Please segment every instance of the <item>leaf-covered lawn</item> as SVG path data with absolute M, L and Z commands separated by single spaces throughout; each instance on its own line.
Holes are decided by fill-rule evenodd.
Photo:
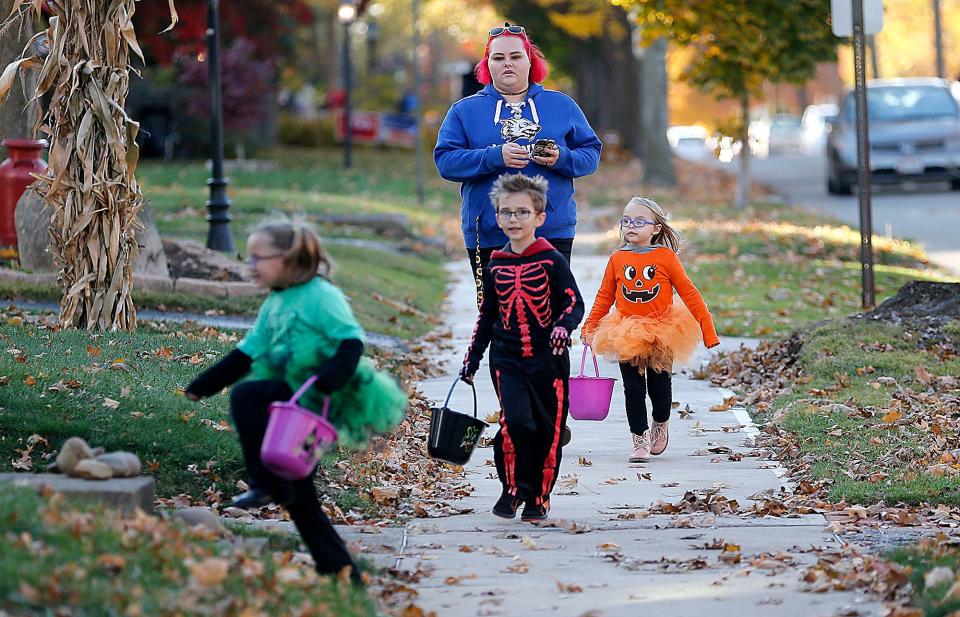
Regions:
M 376 615 L 375 606 L 364 591 L 328 577 L 318 577 L 310 566 L 294 561 L 291 551 L 254 555 L 244 547 L 221 543 L 210 532 L 188 529 L 181 524 L 142 514 L 124 520 L 114 511 L 99 509 L 77 509 L 61 496 L 43 497 L 30 489 L 0 488 L 0 533 L 5 545 L 0 560 L 0 606 L 17 614 L 59 614 L 62 607 L 69 607 L 69 614 L 108 615 L 303 615 L 355 617 Z
M 38 324 L 24 323 L 22 316 L 2 313 L 0 320 L 0 471 L 42 471 L 68 437 L 81 436 L 94 446 L 134 452 L 143 461 L 144 472 L 156 476 L 158 497 L 187 493 L 196 496 L 216 486 L 230 490 L 241 476 L 243 463 L 236 436 L 228 422 L 228 397 L 219 395 L 195 404 L 182 395 L 182 390 L 202 369 L 209 366 L 235 345 L 236 336 L 209 330 L 191 329 L 178 325 L 167 331 L 140 329 L 136 334 L 112 333 L 97 335 L 81 331 L 57 331 Z

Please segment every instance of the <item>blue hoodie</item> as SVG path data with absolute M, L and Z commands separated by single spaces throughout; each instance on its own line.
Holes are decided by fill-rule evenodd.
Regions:
M 602 144 L 574 100 L 561 92 L 544 89 L 540 84 L 532 84 L 522 107 L 511 108 L 491 84 L 475 95 L 462 99 L 451 106 L 440 128 L 434 158 L 440 174 L 445 179 L 461 183 L 462 211 L 462 229 L 466 246 L 474 249 L 477 245 L 477 223 L 479 215 L 479 247 L 501 247 L 509 240 L 497 225 L 494 211 L 489 199 L 489 191 L 498 176 L 508 171 L 545 177 L 549 182 L 546 223 L 537 230 L 537 236 L 548 238 L 573 238 L 577 221 L 573 179 L 593 173 L 598 168 Z M 531 161 L 522 170 L 508 170 L 503 161 L 502 145 L 510 140 L 524 146 L 538 139 L 554 139 L 560 150 L 559 160 L 551 169 Z

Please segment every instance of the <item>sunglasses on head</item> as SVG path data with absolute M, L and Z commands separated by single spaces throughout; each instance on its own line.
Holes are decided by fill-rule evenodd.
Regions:
M 489 37 L 495 37 L 507 33 L 517 35 L 524 34 L 525 30 L 523 26 L 512 25 L 505 23 L 504 27 L 495 27 L 489 30 Z

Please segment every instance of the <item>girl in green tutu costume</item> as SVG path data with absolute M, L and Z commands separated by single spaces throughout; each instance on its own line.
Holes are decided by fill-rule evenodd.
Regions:
M 312 375 L 318 376 L 314 385 L 297 402 L 305 408 L 319 412 L 326 397 L 330 397 L 329 420 L 337 427 L 340 446 L 362 449 L 373 434 L 390 432 L 403 418 L 408 397 L 390 376 L 375 369 L 370 361 L 362 356 L 365 336 L 342 292 L 326 278 L 331 265 L 315 233 L 305 224 L 287 221 L 269 221 L 258 226 L 248 238 L 248 263 L 255 284 L 271 290 L 260 309 L 255 324 L 234 350 L 198 377 L 186 388 L 186 395 L 193 400 L 212 395 L 242 379 L 230 392 L 230 410 L 241 444 L 251 488 L 233 499 L 235 507 L 252 508 L 275 502 L 285 505 L 315 560 L 317 571 L 323 574 L 337 573 L 349 566 L 355 581 L 360 576 L 343 542 L 320 507 L 312 474 L 299 481 L 286 481 L 270 473 L 260 462 L 260 449 L 268 423 L 268 407 L 271 402 L 287 400 Z

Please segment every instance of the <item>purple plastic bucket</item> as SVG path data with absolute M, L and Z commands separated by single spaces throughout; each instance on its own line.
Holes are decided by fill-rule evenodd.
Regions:
M 609 412 L 613 389 L 616 378 L 599 377 L 599 369 L 596 358 L 589 345 L 584 345 L 579 375 L 569 377 L 569 415 L 577 420 L 585 420 L 600 421 L 605 419 Z M 595 376 L 584 376 L 585 359 L 589 348 L 595 368 Z
M 323 454 L 338 440 L 337 431 L 327 419 L 329 408 L 329 398 L 324 399 L 322 417 L 296 404 L 299 398 L 316 380 L 316 376 L 312 376 L 298 390 L 289 401 L 272 402 L 269 407 L 270 419 L 261 448 L 261 461 L 268 470 L 279 477 L 289 480 L 298 480 L 308 477 Z

